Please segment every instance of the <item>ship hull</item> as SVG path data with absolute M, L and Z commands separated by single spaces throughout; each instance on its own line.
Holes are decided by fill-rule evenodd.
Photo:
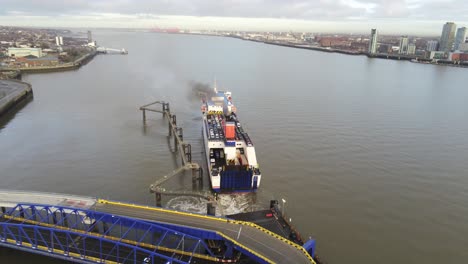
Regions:
M 202 123 L 202 130 L 207 167 L 208 176 L 210 180 L 211 189 L 216 192 L 255 192 L 260 185 L 261 175 L 258 163 L 256 157 L 255 148 L 249 136 L 243 128 L 236 114 L 237 109 L 232 102 L 231 92 L 218 91 L 215 86 L 214 93 L 209 97 L 202 99 L 202 104 L 201 108 L 203 116 Z

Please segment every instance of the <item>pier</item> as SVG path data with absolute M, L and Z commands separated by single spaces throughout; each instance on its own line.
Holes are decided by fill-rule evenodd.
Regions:
M 125 48 L 119 49 L 112 48 L 100 47 L 102 46 L 98 47 L 97 46 L 96 50 L 98 53 L 109 54 L 118 54 L 127 55 L 128 53 L 128 52 Z
M 253 223 L 223 218 L 190 213 L 142 205 L 132 204 L 83 196 L 46 193 L 0 190 L 0 246 L 6 247 L 79 263 L 194 263 L 209 263 L 253 261 L 259 263 L 315 263 L 309 252 L 313 252 L 313 248 L 304 248 L 284 238 Z
M 192 161 L 192 148 L 190 144 L 183 141 L 183 128 L 177 126 L 177 116 L 171 113 L 169 103 L 162 101 L 157 101 L 144 105 L 139 108 L 142 112 L 143 125 L 146 125 L 147 120 L 146 116 L 147 112 L 162 113 L 168 124 L 168 136 L 173 138 L 175 152 L 178 152 L 182 162 L 182 166 L 163 176 L 150 185 L 150 192 L 155 194 L 156 206 L 161 206 L 162 194 L 174 195 L 174 193 L 163 188 L 162 185 L 174 176 L 188 170 L 192 170 L 192 182 L 194 187 L 201 187 L 202 183 L 203 171 L 202 167 L 197 163 Z M 202 197 L 208 200 L 214 200 L 211 193 L 195 192 L 187 192 L 183 195 Z M 161 109 L 154 108 L 161 105 Z

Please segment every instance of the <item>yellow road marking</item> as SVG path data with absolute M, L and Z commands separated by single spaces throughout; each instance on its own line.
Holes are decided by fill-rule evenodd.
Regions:
M 302 252 L 312 264 L 317 264 L 310 255 L 305 249 L 305 248 L 287 239 L 256 224 L 249 222 L 244 221 L 232 220 L 210 216 L 203 215 L 184 212 L 172 210 L 165 209 L 157 207 L 153 207 L 126 203 L 111 201 L 102 199 L 98 199 L 98 202 L 104 204 L 108 204 L 140 209 L 156 211 L 172 214 L 177 214 L 185 216 L 193 217 L 202 218 L 209 220 L 213 220 L 242 225 L 247 225 L 257 229 L 286 243 L 294 247 Z M 237 242 L 229 238 L 221 232 L 215 232 L 220 235 L 247 250 L 264 259 L 273 263 L 273 262 L 259 253 L 245 246 L 241 245 Z

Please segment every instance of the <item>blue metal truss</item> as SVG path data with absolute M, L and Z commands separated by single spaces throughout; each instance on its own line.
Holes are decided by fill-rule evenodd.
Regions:
M 19 249 L 84 263 L 158 263 L 162 261 L 170 263 L 190 263 L 194 257 L 212 261 L 219 261 L 219 257 L 227 256 L 216 256 L 205 243 L 204 239 L 223 240 L 220 236 L 213 232 L 187 228 L 178 228 L 174 229 L 167 225 L 119 216 L 86 209 L 80 209 L 63 206 L 56 206 L 32 204 L 19 204 L 0 214 L 0 246 L 3 245 Z M 224 241 L 227 247 L 230 242 Z

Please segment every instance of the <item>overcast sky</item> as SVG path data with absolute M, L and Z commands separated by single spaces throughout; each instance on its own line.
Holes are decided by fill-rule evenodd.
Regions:
M 452 21 L 461 26 L 468 26 L 468 0 L 0 0 L 0 25 L 59 27 L 108 27 L 131 28 L 174 27 L 194 29 L 264 30 L 268 31 L 281 30 L 320 32 L 369 32 L 371 27 L 388 34 L 402 34 L 439 35 L 445 21 Z

